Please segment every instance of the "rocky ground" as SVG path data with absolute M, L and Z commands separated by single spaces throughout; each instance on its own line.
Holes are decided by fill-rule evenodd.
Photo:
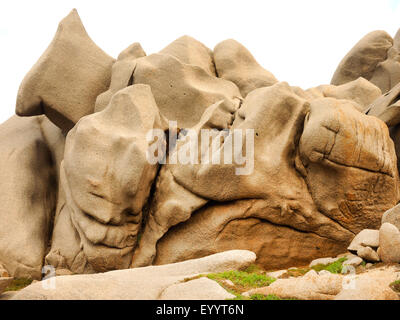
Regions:
M 41 300 L 100 299 L 122 299 L 195 300 L 400 300 L 400 264 L 392 263 L 369 263 L 350 253 L 343 254 L 333 258 L 323 258 L 315 260 L 308 266 L 291 268 L 277 271 L 266 271 L 254 264 L 256 258 L 254 253 L 242 250 L 224 252 L 203 258 L 169 265 L 115 271 L 92 275 L 60 275 L 41 281 L 35 281 L 5 277 L 0 278 L 0 300 L 14 300 L 37 299 Z

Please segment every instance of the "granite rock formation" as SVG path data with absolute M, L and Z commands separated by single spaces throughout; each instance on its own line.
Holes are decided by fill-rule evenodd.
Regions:
M 341 62 L 330 84 L 304 90 L 277 80 L 274 75 L 262 67 L 243 45 L 232 39 L 221 42 L 212 50 L 189 36 L 179 38 L 157 53 L 146 55 L 139 43 L 133 43 L 115 59 L 103 52 L 88 36 L 77 13 L 74 9 L 60 24 L 54 40 L 22 82 L 18 95 L 15 116 L 0 125 L 1 171 L 0 240 L 0 262 L 11 276 L 40 279 L 42 265 L 52 265 L 57 269 L 80 274 L 173 263 L 234 249 L 252 250 L 257 256 L 256 263 L 270 269 L 309 264 L 315 258 L 337 255 L 345 251 L 356 234 L 365 229 L 379 229 L 383 213 L 399 202 L 399 177 L 397 160 L 400 152 L 397 73 L 399 36 L 392 38 L 383 31 L 373 32 L 361 40 Z M 156 161 L 149 160 L 150 152 L 156 152 Z M 363 249 L 363 255 L 373 255 L 368 249 Z M 203 141 L 202 132 L 210 133 Z M 190 161 L 182 161 L 189 154 Z

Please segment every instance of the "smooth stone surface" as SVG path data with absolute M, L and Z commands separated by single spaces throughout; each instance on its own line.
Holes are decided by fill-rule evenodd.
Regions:
M 186 282 L 172 285 L 165 290 L 164 290 L 159 299 L 162 300 L 221 300 L 232 299 L 236 297 L 232 294 L 231 294 L 224 289 L 216 282 L 208 278 L 202 277 L 202 278 L 193 280 Z
M 379 231 L 379 244 L 380 244 L 378 253 L 382 262 L 389 263 L 400 263 L 400 233 L 399 229 L 395 226 L 391 224 L 386 222 L 381 227 Z
M 374 262 L 379 262 L 380 260 L 378 253 L 370 247 L 362 247 L 357 250 L 357 255 L 363 259 L 367 261 Z

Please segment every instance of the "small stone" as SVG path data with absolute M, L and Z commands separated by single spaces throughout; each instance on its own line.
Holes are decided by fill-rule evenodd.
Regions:
M 357 255 L 361 258 L 367 261 L 374 262 L 379 262 L 380 260 L 378 253 L 375 251 L 370 247 L 362 247 L 357 250 Z
M 267 271 L 266 276 L 274 278 L 278 278 L 284 274 L 287 273 L 288 270 L 284 269 L 285 270 L 280 270 L 272 272 L 268 272 Z
M 343 262 L 343 266 L 351 266 L 355 267 L 361 264 L 363 260 L 362 258 L 356 256 L 356 257 L 350 259 Z
M 326 258 L 321 258 L 313 260 L 309 265 L 310 268 L 316 265 L 322 264 L 323 265 L 327 265 L 332 263 L 338 260 L 340 258 L 336 258 L 328 257 Z
M 226 285 L 230 286 L 234 286 L 234 284 L 231 280 L 227 279 L 226 280 L 222 280 L 221 282 Z

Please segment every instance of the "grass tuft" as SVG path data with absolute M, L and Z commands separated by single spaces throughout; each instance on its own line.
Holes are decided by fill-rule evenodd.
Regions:
M 17 278 L 12 281 L 12 282 L 4 291 L 4 292 L 9 291 L 18 291 L 26 287 L 31 284 L 33 280 L 32 279 L 22 278 Z
M 254 273 L 249 273 L 245 271 L 226 271 L 226 272 L 210 274 L 207 275 L 208 278 L 216 281 L 221 280 L 228 280 L 232 281 L 235 285 L 240 286 L 246 288 L 255 288 L 267 286 L 276 280 L 275 278 L 269 277 L 264 274 Z

